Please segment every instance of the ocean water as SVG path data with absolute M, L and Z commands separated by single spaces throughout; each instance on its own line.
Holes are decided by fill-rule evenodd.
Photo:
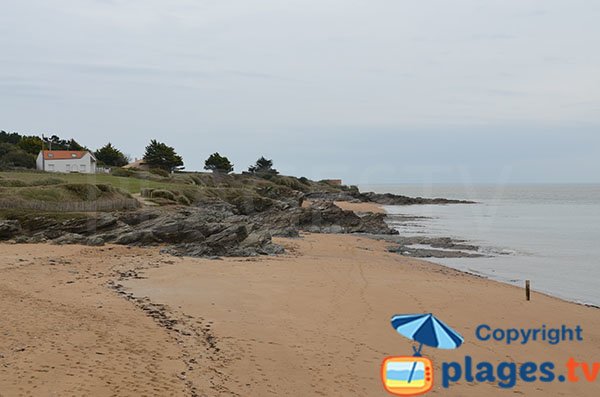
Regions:
M 527 279 L 531 280 L 532 290 L 542 292 L 568 300 L 600 306 L 600 185 L 561 184 L 547 185 L 431 185 L 380 185 L 360 186 L 361 191 L 387 192 L 411 196 L 452 198 L 477 201 L 477 204 L 387 206 L 386 210 L 391 214 L 402 214 L 428 217 L 403 224 L 393 224 L 402 235 L 446 236 L 471 241 L 481 246 L 480 251 L 490 257 L 478 258 L 449 258 L 428 260 L 504 282 L 522 286 Z

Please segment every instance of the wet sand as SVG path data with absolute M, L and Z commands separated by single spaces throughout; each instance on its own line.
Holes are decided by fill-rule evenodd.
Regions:
M 593 383 L 519 383 L 513 390 L 504 390 L 493 384 L 460 382 L 448 389 L 440 388 L 440 363 L 446 361 L 462 361 L 467 354 L 477 361 L 502 362 L 553 361 L 560 367 L 571 357 L 592 362 L 600 358 L 600 311 L 535 293 L 527 303 L 522 289 L 461 273 L 444 267 L 386 252 L 386 243 L 353 236 L 329 235 L 306 235 L 299 239 L 278 239 L 289 251 L 281 257 L 208 259 L 176 258 L 160 254 L 158 249 L 33 245 L 0 245 L 0 314 L 4 320 L 0 342 L 0 395 L 105 395 L 306 396 L 385 396 L 379 377 L 380 362 L 388 355 L 411 355 L 411 343 L 393 330 L 388 321 L 393 314 L 434 312 L 467 339 L 459 350 L 447 351 L 424 347 L 424 354 L 433 360 L 437 377 L 431 395 L 456 396 L 498 396 L 512 394 L 531 396 L 598 396 L 600 380 Z M 474 329 L 483 322 L 501 328 L 581 325 L 585 342 L 565 342 L 555 346 L 540 342 L 508 347 L 498 342 L 475 341 Z

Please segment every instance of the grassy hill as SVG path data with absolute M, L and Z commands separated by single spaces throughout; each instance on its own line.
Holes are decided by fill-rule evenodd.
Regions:
M 234 205 L 244 212 L 250 209 L 264 210 L 270 207 L 276 201 L 299 200 L 303 193 L 318 191 L 336 191 L 353 189 L 343 186 L 333 186 L 325 182 L 317 182 L 302 178 L 277 175 L 264 178 L 249 174 L 176 173 L 165 177 L 148 172 L 118 169 L 112 174 L 84 174 L 74 173 L 66 174 L 48 173 L 36 171 L 20 171 L 0 172 L 0 208 L 55 211 L 83 211 L 120 209 L 119 205 L 112 206 L 106 203 L 125 203 L 134 196 L 139 195 L 158 205 L 190 205 L 206 202 L 222 201 Z M 104 203 L 94 207 L 93 203 Z

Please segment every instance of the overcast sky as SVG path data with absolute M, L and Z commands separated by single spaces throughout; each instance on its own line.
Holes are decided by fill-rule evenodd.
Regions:
M 155 138 L 173 146 L 184 158 L 187 170 L 201 170 L 205 158 L 215 150 L 231 158 L 239 172 L 261 155 L 272 158 L 280 172 L 316 178 L 339 177 L 350 183 L 433 182 L 600 182 L 600 1 L 562 0 L 338 0 L 237 0 L 0 0 L 0 129 L 29 134 L 53 134 L 73 138 L 94 149 L 109 141 L 133 157 L 141 157 L 148 140 Z

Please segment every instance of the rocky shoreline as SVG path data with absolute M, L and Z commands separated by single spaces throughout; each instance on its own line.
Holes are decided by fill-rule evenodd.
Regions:
M 151 246 L 164 245 L 164 252 L 176 255 L 203 257 L 268 255 L 282 253 L 284 249 L 271 241 L 273 236 L 296 237 L 302 231 L 318 233 L 363 233 L 381 235 L 398 233 L 385 223 L 383 214 L 369 214 L 360 216 L 351 211 L 342 210 L 331 202 L 317 201 L 306 207 L 285 205 L 262 211 L 257 210 L 241 212 L 233 205 L 223 202 L 187 207 L 178 206 L 141 208 L 137 210 L 105 213 L 95 213 L 58 219 L 54 216 L 36 213 L 21 215 L 16 219 L 0 220 L 0 239 L 20 243 L 82 244 L 96 246 L 108 243 L 136 246 Z
M 55 214 L 33 213 L 20 214 L 12 219 L 0 220 L 0 239 L 20 243 L 80 244 L 98 246 L 110 243 L 134 246 L 161 246 L 164 253 L 180 256 L 207 257 L 273 255 L 283 253 L 284 248 L 272 242 L 272 237 L 298 237 L 300 232 L 323 233 L 358 233 L 378 238 L 384 238 L 394 244 L 389 250 L 404 255 L 419 257 L 469 257 L 478 256 L 477 247 L 450 240 L 428 241 L 422 238 L 409 238 L 397 236 L 398 232 L 386 222 L 386 214 L 376 213 L 357 213 L 339 208 L 333 201 L 368 202 L 390 205 L 437 204 L 465 204 L 470 202 L 457 200 L 412 198 L 390 194 L 362 193 L 355 190 L 336 192 L 314 192 L 282 197 L 272 197 L 273 204 L 266 207 L 251 197 L 233 202 L 214 200 L 190 206 L 143 207 L 136 210 L 92 213 L 72 215 L 64 214 L 58 219 Z M 415 248 L 415 244 L 429 244 L 431 249 Z

